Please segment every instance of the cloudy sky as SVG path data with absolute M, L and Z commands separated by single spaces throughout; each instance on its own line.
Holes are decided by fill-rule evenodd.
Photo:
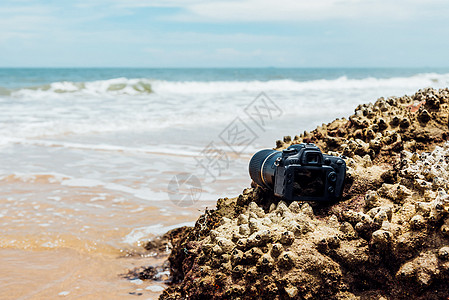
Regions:
M 444 0 L 377 0 L 164 0 L 75 0 L 69 1 L 53 0 L 1 0 L 0 5 L 0 67 L 434 67 L 438 66 L 449 67 L 449 2 Z

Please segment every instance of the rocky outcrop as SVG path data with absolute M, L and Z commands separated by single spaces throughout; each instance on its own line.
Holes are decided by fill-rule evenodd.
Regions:
M 194 227 L 183 230 L 176 237 L 170 259 L 173 284 L 162 293 L 161 299 L 285 299 L 440 299 L 449 296 L 449 197 L 449 144 L 445 142 L 449 134 L 449 90 L 419 90 L 415 95 L 396 98 L 380 99 L 373 104 L 359 105 L 349 120 L 340 119 L 294 138 L 287 137 L 277 143 L 277 149 L 283 149 L 294 143 L 313 142 L 325 153 L 346 156 L 347 168 L 347 181 L 342 201 L 332 204 L 284 202 L 258 187 L 249 188 L 236 198 L 218 200 L 216 210 L 209 210 L 198 219 Z

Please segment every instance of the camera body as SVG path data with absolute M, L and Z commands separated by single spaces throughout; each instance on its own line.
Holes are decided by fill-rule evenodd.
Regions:
M 291 146 L 281 152 L 274 150 L 262 150 L 255 154 L 251 160 L 250 165 L 250 175 L 254 182 L 261 186 L 272 190 L 276 196 L 293 201 L 320 201 L 325 202 L 336 201 L 341 198 L 346 172 L 346 164 L 342 158 L 323 154 L 316 145 L 303 143 Z

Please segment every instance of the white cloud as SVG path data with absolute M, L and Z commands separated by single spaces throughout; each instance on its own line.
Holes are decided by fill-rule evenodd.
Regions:
M 393 41 L 393 44 L 412 44 L 419 39 L 435 41 L 441 45 L 445 45 L 443 36 L 447 36 L 447 26 L 448 4 L 442 0 L 430 0 L 425 2 L 421 0 L 314 0 L 171 0 L 76 0 L 72 2 L 60 1 L 5 1 L 0 3 L 0 53 L 5 58 L 16 56 L 16 60 L 10 64 L 22 64 L 22 58 L 30 57 L 30 61 L 42 58 L 41 65 L 54 65 L 57 58 L 59 65 L 139 65 L 143 62 L 151 61 L 156 65 L 182 66 L 243 65 L 304 65 L 316 63 L 323 64 L 321 57 L 331 57 L 327 60 L 334 64 L 339 58 L 330 49 L 335 47 L 346 53 L 365 53 L 367 49 L 378 49 L 376 45 Z M 269 30 L 264 27 L 259 30 L 240 22 L 272 23 L 282 25 Z M 208 26 L 208 22 L 227 24 L 236 22 L 238 26 Z M 351 20 L 342 26 L 337 22 L 325 22 L 329 20 Z M 142 9 L 144 7 L 168 8 L 160 10 Z M 172 22 L 167 26 L 161 26 L 160 20 Z M 183 25 L 182 22 L 200 23 Z M 307 26 L 295 24 L 309 22 Z M 398 21 L 405 21 L 396 27 Z
M 202 0 L 147 0 L 149 1 L 141 0 L 115 0 L 115 5 L 119 7 L 189 7 L 187 6 L 203 3 L 206 1 Z
M 36 2 L 7 2 L 0 5 L 0 17 L 7 18 L 11 16 L 49 16 L 58 17 L 58 12 L 62 14 L 61 18 L 74 13 L 86 19 L 94 20 L 112 16 L 131 14 L 135 11 L 145 7 L 179 9 L 171 11 L 167 10 L 159 17 L 169 21 L 186 22 L 208 22 L 212 23 L 243 22 L 303 22 L 341 19 L 382 21 L 410 19 L 417 17 L 426 17 L 445 16 L 449 11 L 448 1 L 442 0 L 351 0 L 202 0 L 78 0 L 71 3 L 57 2 L 52 5 Z
M 272 0 L 114 0 L 110 1 L 100 0 L 81 0 L 85 5 L 108 4 L 120 9 L 128 8 L 155 7 L 163 7 L 180 8 L 184 12 L 166 18 L 174 21 L 205 22 L 293 22 L 340 19 L 357 19 L 361 20 L 372 19 L 384 20 L 389 19 L 401 20 L 425 15 L 429 16 L 442 15 L 449 10 L 447 2 L 443 0 L 399 0 L 395 1 L 387 0 Z
M 408 17 L 414 14 L 417 6 L 410 3 L 400 3 L 403 1 L 375 1 L 367 0 L 363 1 L 357 0 L 321 0 L 315 1 L 305 0 L 260 0 L 226 1 L 211 1 L 193 4 L 186 7 L 191 14 L 178 17 L 192 20 L 198 18 L 215 22 L 238 21 L 244 22 L 259 21 L 264 22 L 268 21 L 285 22 L 310 21 L 336 19 L 362 19 L 372 17 L 377 17 L 386 18 L 390 17 L 401 18 Z
M 41 33 L 49 30 L 49 29 L 54 27 L 54 25 L 59 19 L 52 16 L 52 10 L 46 7 L 33 5 L 20 6 L 0 7 L 0 42 L 3 42 L 7 40 L 16 38 L 21 39 L 27 39 L 35 37 Z

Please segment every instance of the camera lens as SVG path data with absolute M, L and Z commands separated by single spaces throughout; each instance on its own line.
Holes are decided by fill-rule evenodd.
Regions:
M 269 149 L 265 149 L 257 152 L 251 159 L 249 165 L 249 173 L 252 180 L 258 185 L 266 188 L 273 189 L 274 183 L 275 162 L 278 157 L 281 157 L 282 153 L 278 151 Z

